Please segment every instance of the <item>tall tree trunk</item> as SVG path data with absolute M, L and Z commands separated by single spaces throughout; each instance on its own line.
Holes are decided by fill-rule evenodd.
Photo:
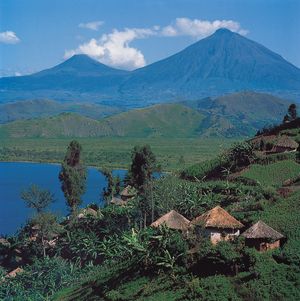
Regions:
M 46 256 L 46 249 L 45 244 L 44 235 L 42 235 L 42 240 L 43 254 L 44 259 Z

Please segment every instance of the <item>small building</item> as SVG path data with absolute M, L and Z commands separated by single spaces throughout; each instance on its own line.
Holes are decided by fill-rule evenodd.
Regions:
M 19 267 L 15 269 L 10 272 L 5 276 L 8 278 L 14 278 L 19 274 L 24 272 L 25 271 L 21 268 Z
M 284 236 L 283 235 L 261 221 L 259 221 L 241 234 L 243 235 L 241 236 L 245 237 L 245 241 L 246 245 L 250 247 L 254 247 L 259 251 L 265 251 L 278 248 L 280 247 L 280 242 L 281 240 Z
M 120 198 L 116 197 L 112 197 L 112 200 L 110 202 L 111 204 L 119 206 L 123 206 L 127 205 L 128 201 L 125 201 Z
M 130 185 L 129 185 L 125 187 L 122 191 L 120 195 L 122 200 L 125 201 L 127 201 L 133 198 L 137 195 L 137 192 L 135 188 Z
M 189 225 L 190 225 L 190 221 L 187 219 L 185 217 L 174 210 L 172 210 L 166 214 L 162 216 L 151 224 L 151 227 L 158 227 L 164 225 L 171 229 L 179 230 L 184 231 L 188 231 Z
M 278 138 L 274 144 L 274 145 L 271 151 L 269 152 L 274 153 L 291 152 L 296 151 L 299 145 L 297 142 L 288 136 L 287 135 L 283 135 L 279 137 Z
M 217 206 L 203 214 L 191 221 L 191 226 L 195 227 L 195 231 L 197 236 L 202 236 L 210 238 L 212 244 L 216 244 L 220 241 L 224 240 L 226 241 L 232 239 L 240 234 L 240 229 L 243 228 L 243 224 L 241 223 L 222 208 L 219 206 Z
M 99 215 L 97 211 L 89 207 L 83 209 L 81 209 L 80 212 L 77 217 L 79 219 L 91 217 L 97 218 Z

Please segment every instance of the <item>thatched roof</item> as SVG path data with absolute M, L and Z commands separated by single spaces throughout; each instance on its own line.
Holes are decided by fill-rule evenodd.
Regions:
M 12 278 L 16 277 L 16 275 L 23 272 L 24 270 L 21 268 L 19 267 L 15 269 L 7 274 L 6 277 Z
M 290 137 L 286 135 L 281 135 L 277 140 L 274 146 L 279 147 L 284 147 L 293 149 L 297 149 L 298 147 L 298 143 L 294 140 L 290 138 Z
M 197 217 L 193 220 L 192 220 L 191 224 L 196 225 L 198 225 L 206 228 L 210 227 L 212 228 L 233 229 L 238 229 L 243 227 L 243 224 L 241 223 L 222 208 L 219 206 L 217 206 L 212 209 L 201 215 L 201 216 Z
M 125 201 L 117 197 L 112 197 L 112 200 L 109 202 L 112 204 L 120 206 L 123 206 L 127 204 L 127 201 Z
M 190 221 L 180 214 L 174 210 L 171 210 L 171 211 L 164 215 L 151 224 L 151 227 L 158 227 L 162 225 L 166 225 L 169 228 L 179 230 L 187 230 L 189 226 L 190 222 Z
M 129 185 L 127 186 L 123 189 L 123 190 L 120 195 L 122 196 L 129 197 L 134 197 L 137 193 L 136 189 L 133 187 Z
M 10 246 L 10 242 L 8 241 L 4 238 L 0 238 L 0 245 L 7 246 L 9 247 Z
M 98 215 L 97 211 L 89 207 L 87 208 L 82 209 L 80 213 L 79 213 L 77 217 L 80 219 L 80 218 L 84 218 L 90 216 L 95 217 L 99 216 Z
M 284 237 L 283 235 L 261 221 L 258 221 L 257 223 L 252 226 L 244 232 L 242 234 L 245 238 L 252 239 L 269 239 L 276 240 L 280 239 Z
M 252 144 L 256 144 L 259 145 L 262 140 L 264 143 L 273 142 L 276 140 L 277 136 L 275 135 L 259 135 L 261 136 L 257 136 L 249 140 Z

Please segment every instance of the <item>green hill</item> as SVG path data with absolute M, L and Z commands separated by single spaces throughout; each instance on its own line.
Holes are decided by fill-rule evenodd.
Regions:
M 2 125 L 0 128 L 0 135 L 3 137 L 42 137 L 46 138 L 63 137 L 101 137 L 105 136 L 132 137 L 193 137 L 197 135 L 197 131 L 204 117 L 202 114 L 192 109 L 179 104 L 162 104 L 143 109 L 138 109 L 123 113 L 103 119 L 99 121 L 86 117 L 75 114 L 68 113 L 64 113 L 54 117 L 41 118 L 21 121 L 17 121 Z
M 124 137 L 213 137 L 236 137 L 251 136 L 264 126 L 280 122 L 287 109 L 289 102 L 267 94 L 248 92 L 242 92 L 228 95 L 214 99 L 207 98 L 201 100 L 188 102 L 156 105 L 140 109 L 135 109 L 120 113 L 120 109 L 92 104 L 60 103 L 45 101 L 23 102 L 8 105 L 4 108 L 11 111 L 5 114 L 12 120 L 27 118 L 31 116 L 40 118 L 30 120 L 13 122 L 1 127 L 0 131 L 9 137 L 101 137 L 105 136 Z M 63 114 L 52 117 L 48 117 L 63 112 L 77 113 L 81 115 L 69 114 Z M 0 114 L 0 122 L 4 113 Z
M 291 104 L 285 100 L 268 94 L 249 91 L 244 91 L 246 92 L 234 93 L 219 97 L 215 99 L 207 98 L 195 101 L 190 101 L 184 102 L 184 104 L 206 114 L 206 118 L 201 129 L 201 134 L 205 136 L 223 136 L 227 137 L 238 136 L 246 136 L 255 134 L 256 131 L 267 125 L 281 122 L 289 104 Z
M 0 104 L 0 124 L 14 121 L 35 118 L 47 117 L 57 115 L 66 112 L 71 112 L 80 114 L 80 115 L 95 119 L 98 119 L 115 114 L 120 113 L 121 109 L 117 107 L 103 105 L 91 103 L 62 102 L 44 99 L 35 99 L 33 100 L 28 100 L 9 103 Z

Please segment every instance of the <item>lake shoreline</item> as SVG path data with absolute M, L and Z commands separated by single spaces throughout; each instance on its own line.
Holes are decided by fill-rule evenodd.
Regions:
M 26 207 L 25 203 L 20 199 L 21 191 L 33 184 L 50 191 L 55 197 L 55 201 L 49 207 L 50 212 L 58 212 L 63 216 L 68 212 L 68 208 L 66 204 L 64 195 L 61 189 L 61 184 L 58 177 L 60 169 L 60 164 L 52 162 L 51 163 L 26 161 L 27 162 L 13 161 L 2 161 L 0 164 L 0 233 L 4 235 L 11 235 L 23 226 L 32 213 L 31 209 Z M 82 197 L 82 203 L 80 207 L 85 208 L 88 204 L 95 203 L 101 206 L 103 202 L 102 190 L 107 186 L 107 179 L 99 169 L 92 166 L 87 168 L 87 175 L 86 190 Z M 118 176 L 123 180 L 128 170 L 117 169 L 112 171 L 114 176 Z
M 19 160 L 13 160 L 9 161 L 5 160 L 0 160 L 0 163 L 24 163 L 41 164 L 47 164 L 56 165 L 60 165 L 62 164 L 57 162 L 41 161 L 37 161 Z M 101 169 L 101 167 L 94 165 L 86 165 L 87 168 L 90 168 Z M 128 171 L 128 169 L 124 168 L 115 167 L 110 170 L 119 170 Z

